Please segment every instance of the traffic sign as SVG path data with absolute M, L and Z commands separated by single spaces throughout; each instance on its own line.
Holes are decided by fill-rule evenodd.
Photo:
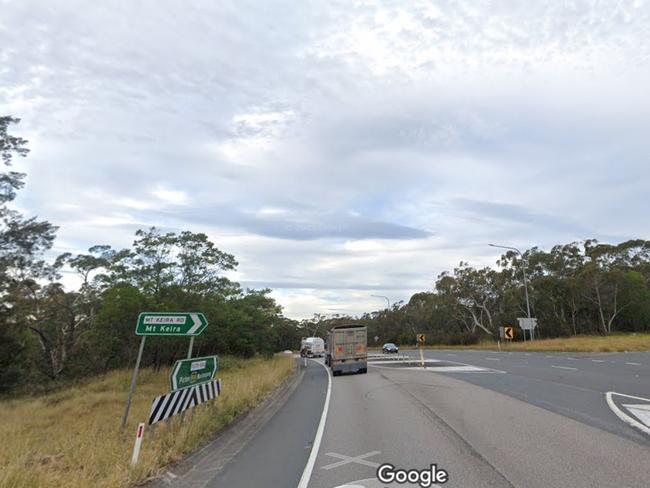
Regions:
M 139 316 L 135 331 L 136 335 L 175 336 L 195 336 L 199 335 L 204 331 L 208 324 L 206 317 L 202 313 L 170 312 L 143 312 Z
M 512 326 L 505 326 L 504 329 L 504 333 L 505 339 L 509 340 L 513 340 L 514 338 L 514 330 Z
M 180 360 L 176 362 L 170 375 L 171 390 L 174 391 L 212 381 L 214 376 L 218 370 L 219 364 L 218 356 L 204 357 Z
M 423 344 L 425 341 L 425 335 L 423 334 L 417 334 L 416 336 L 418 344 Z

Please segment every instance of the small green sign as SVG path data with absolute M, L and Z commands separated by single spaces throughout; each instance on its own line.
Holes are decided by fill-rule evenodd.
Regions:
M 171 391 L 182 389 L 211 381 L 218 370 L 219 364 L 218 356 L 203 357 L 181 360 L 177 361 L 174 366 L 170 375 Z
M 136 335 L 178 336 L 195 336 L 199 335 L 204 331 L 208 324 L 206 317 L 202 313 L 170 312 L 143 312 L 139 316 L 135 331 Z

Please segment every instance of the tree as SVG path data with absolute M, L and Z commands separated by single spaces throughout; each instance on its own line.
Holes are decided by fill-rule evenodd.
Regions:
M 18 322 L 20 317 L 17 311 L 22 309 L 20 301 L 26 287 L 34 286 L 38 281 L 52 278 L 56 271 L 42 258 L 42 254 L 50 248 L 55 237 L 56 227 L 46 221 L 40 221 L 35 218 L 25 218 L 18 212 L 10 208 L 9 204 L 15 199 L 17 191 L 24 187 L 25 174 L 13 171 L 0 173 L 0 298 L 0 336 L 7 347 L 3 351 L 3 362 L 13 365 L 11 372 L 0 377 L 0 388 L 8 388 L 15 384 L 22 375 L 17 373 L 18 365 L 27 368 L 25 361 L 25 350 L 29 342 Z M 0 119 L 0 156 L 5 166 L 11 166 L 13 156 L 25 157 L 28 153 L 27 140 L 9 133 L 9 125 L 19 123 L 20 119 L 3 115 Z

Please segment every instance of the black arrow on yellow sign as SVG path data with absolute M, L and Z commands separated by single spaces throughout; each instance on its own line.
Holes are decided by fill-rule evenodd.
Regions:
M 514 338 L 514 331 L 513 327 L 509 326 L 505 327 L 504 328 L 504 337 L 509 340 L 515 339 Z

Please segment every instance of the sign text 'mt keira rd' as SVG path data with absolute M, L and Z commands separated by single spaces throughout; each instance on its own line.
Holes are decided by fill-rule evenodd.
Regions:
M 135 331 L 136 335 L 175 336 L 196 336 L 200 334 L 204 331 L 208 324 L 207 320 L 202 313 L 189 313 L 181 312 L 177 313 L 169 312 L 143 312 L 139 316 Z

